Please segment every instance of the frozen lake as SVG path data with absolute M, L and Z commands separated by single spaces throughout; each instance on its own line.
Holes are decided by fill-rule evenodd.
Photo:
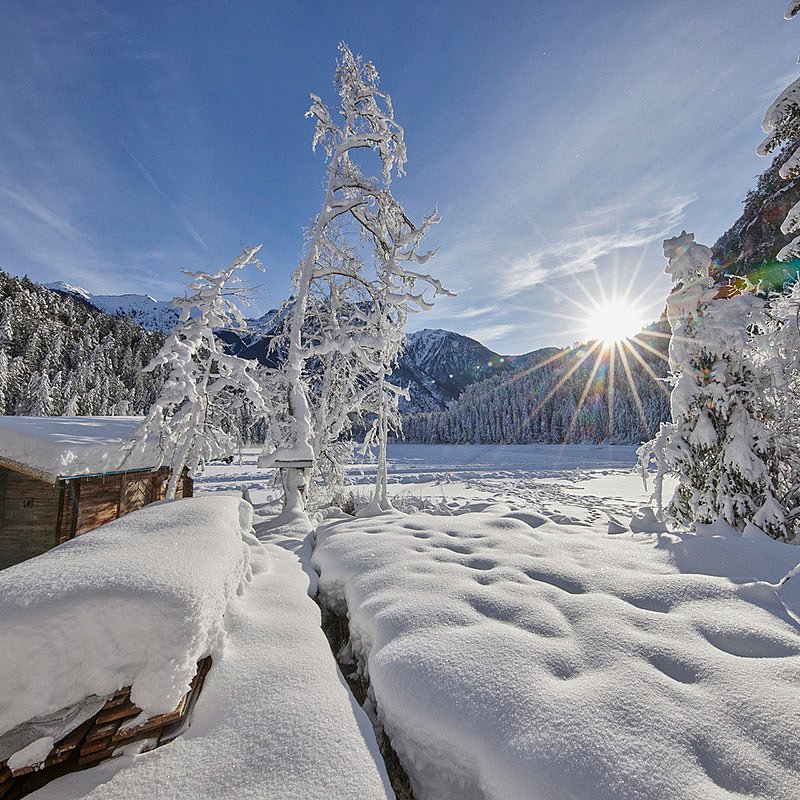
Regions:
M 474 507 L 475 502 L 502 502 L 527 505 L 549 513 L 591 522 L 611 516 L 629 516 L 648 501 L 648 493 L 644 488 L 640 477 L 633 472 L 636 461 L 636 446 L 555 445 L 435 445 L 398 443 L 390 445 L 388 454 L 390 490 L 399 508 L 444 512 Z M 350 480 L 366 488 L 373 480 L 374 464 L 354 464 L 350 469 Z
M 560 471 L 582 469 L 632 469 L 636 462 L 636 446 L 581 445 L 545 445 L 471 445 L 407 444 L 397 443 L 389 446 L 389 457 L 390 467 L 404 472 L 413 471 L 416 467 L 422 470 L 469 471 L 501 471 L 506 470 L 534 472 Z

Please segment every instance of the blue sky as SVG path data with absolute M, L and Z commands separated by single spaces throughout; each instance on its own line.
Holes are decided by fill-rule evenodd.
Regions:
M 711 244 L 739 215 L 742 198 L 767 163 L 755 156 L 764 109 L 798 70 L 800 28 L 781 19 L 787 0 L 622 0 L 558 2 L 194 2 L 80 3 L 29 1 L 5 3 L 0 40 L 0 268 L 41 281 L 66 280 L 96 293 L 138 292 L 166 299 L 182 290 L 181 268 L 216 269 L 229 263 L 244 243 L 262 243 L 266 273 L 247 276 L 258 288 L 255 313 L 277 305 L 290 291 L 289 276 L 300 254 L 303 232 L 322 199 L 323 157 L 310 151 L 312 124 L 303 117 L 311 90 L 334 102 L 332 80 L 338 40 L 374 61 L 406 132 L 409 174 L 394 184 L 395 192 L 416 219 L 438 206 L 444 220 L 429 237 L 439 253 L 430 266 L 459 296 L 412 320 L 411 328 L 443 327 L 472 335 L 499 352 L 512 353 L 578 340 L 587 303 L 630 285 L 650 318 L 657 315 L 668 287 L 659 240 L 684 228 Z

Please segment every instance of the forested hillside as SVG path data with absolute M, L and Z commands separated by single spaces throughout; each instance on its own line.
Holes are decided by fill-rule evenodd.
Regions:
M 663 324 L 620 347 L 624 354 L 604 348 L 589 352 L 586 346 L 564 350 L 545 359 L 521 364 L 513 374 L 498 375 L 468 387 L 446 411 L 414 414 L 404 418 L 405 440 L 430 443 L 544 443 L 589 442 L 636 443 L 648 439 L 669 415 L 668 387 L 663 380 L 655 380 L 651 372 L 660 378 L 666 375 L 667 338 L 663 337 Z
M 743 211 L 740 217 L 718 240 L 714 245 L 715 276 L 718 281 L 724 282 L 726 276 L 737 276 L 749 278 L 753 283 L 761 283 L 764 289 L 780 289 L 786 281 L 797 277 L 798 261 L 779 262 L 776 257 L 779 251 L 791 241 L 793 236 L 782 233 L 780 225 L 789 211 L 800 199 L 800 178 L 796 177 L 787 180 L 780 177 L 779 170 L 788 157 L 788 153 L 782 152 L 777 154 L 772 163 L 759 177 L 755 187 L 748 192 L 743 202 Z
M 165 338 L 162 333 L 147 331 L 129 320 L 106 315 L 78 299 L 53 292 L 24 278 L 20 279 L 0 271 L 0 413 L 16 415 L 118 415 L 143 413 L 152 402 L 163 380 L 161 373 L 145 374 L 142 369 L 157 351 Z

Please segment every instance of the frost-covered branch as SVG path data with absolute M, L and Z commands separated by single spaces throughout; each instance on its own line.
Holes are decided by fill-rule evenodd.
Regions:
M 180 310 L 180 321 L 144 371 L 151 371 L 161 366 L 170 370 L 166 382 L 139 428 L 134 446 L 143 446 L 147 439 L 157 438 L 160 443 L 161 463 L 169 465 L 172 471 L 166 498 L 173 499 L 183 469 L 193 471 L 208 460 L 228 453 L 236 446 L 230 421 L 231 413 L 246 406 L 259 415 L 268 411 L 254 362 L 225 353 L 213 332 L 220 328 L 242 328 L 246 325 L 241 311 L 230 298 L 242 294 L 236 286 L 241 280 L 236 272 L 248 265 L 261 266 L 257 258 L 259 247 L 244 248 L 241 255 L 228 267 L 212 275 L 201 272 L 187 272 L 191 279 L 188 285 L 189 296 L 176 298 L 172 301 Z

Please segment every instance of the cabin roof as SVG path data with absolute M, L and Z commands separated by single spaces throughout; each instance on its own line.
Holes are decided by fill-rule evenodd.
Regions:
M 159 465 L 161 457 L 156 441 L 130 451 L 122 449 L 133 437 L 143 417 L 46 417 L 0 416 L 0 466 L 55 484 L 60 479 L 91 475 L 154 469 Z

